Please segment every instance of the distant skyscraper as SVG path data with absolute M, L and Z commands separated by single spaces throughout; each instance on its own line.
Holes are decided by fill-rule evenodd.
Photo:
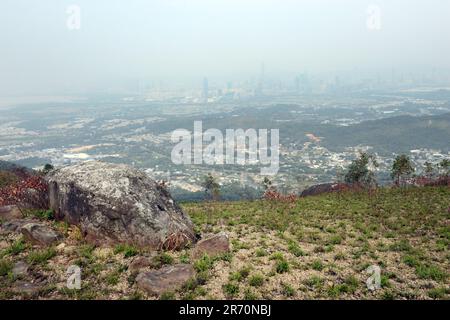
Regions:
M 296 92 L 298 93 L 300 90 L 300 78 L 301 77 L 297 76 L 294 81 L 295 91 Z
M 264 87 L 265 73 L 265 66 L 264 61 L 262 64 L 261 62 L 261 67 L 260 76 L 256 90 L 256 95 L 262 95 Z
M 205 103 L 209 102 L 208 101 L 209 90 L 208 79 L 205 77 L 203 80 L 203 87 L 202 94 L 202 98 Z

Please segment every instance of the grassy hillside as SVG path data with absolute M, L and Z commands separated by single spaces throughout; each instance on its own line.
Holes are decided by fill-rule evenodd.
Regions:
M 183 204 L 184 210 L 190 214 L 198 230 L 204 235 L 211 232 L 226 231 L 230 237 L 232 252 L 213 259 L 206 257 L 192 262 L 189 249 L 176 252 L 151 253 L 129 246 L 120 245 L 112 248 L 101 248 L 86 244 L 77 228 L 51 219 L 50 213 L 29 212 L 64 234 L 64 243 L 54 247 L 40 249 L 29 245 L 17 234 L 0 234 L 0 298 L 91 299 L 154 299 L 138 289 L 135 282 L 136 272 L 131 268 L 136 258 L 145 257 L 152 260 L 148 268 L 159 268 L 164 264 L 193 263 L 197 273 L 196 279 L 189 282 L 180 290 L 163 294 L 163 299 L 359 299 L 448 299 L 450 295 L 449 287 L 450 253 L 450 187 L 431 188 L 383 189 L 373 196 L 362 193 L 330 194 L 300 199 L 293 204 L 267 201 L 240 202 L 198 203 Z M 66 269 L 71 263 L 82 267 L 82 290 L 70 290 L 65 287 L 67 278 Z M 369 276 L 365 271 L 369 265 L 378 265 L 381 269 L 381 289 L 371 293 L 366 287 L 365 281 Z M 13 265 L 20 260 L 30 265 L 27 274 L 16 277 L 12 273 Z M 33 283 L 35 287 L 28 288 L 28 292 L 21 290 L 24 282 Z
M 202 232 L 209 223 L 215 231 L 224 230 L 230 233 L 234 250 L 233 261 L 220 263 L 214 268 L 212 279 L 205 287 L 214 297 L 224 298 L 228 295 L 221 287 L 235 286 L 239 288 L 233 296 L 237 298 L 255 297 L 272 299 L 297 298 L 375 298 L 420 299 L 449 297 L 450 243 L 450 188 L 384 189 L 372 197 L 365 194 L 329 194 L 301 199 L 294 205 L 267 202 L 263 201 L 212 204 L 209 219 L 207 205 L 192 204 L 184 206 Z M 382 288 L 374 293 L 368 291 L 365 284 L 368 275 L 364 272 L 367 267 L 374 264 L 380 266 L 382 271 Z M 244 279 L 239 278 L 238 273 L 248 269 L 250 274 Z M 251 285 L 255 277 L 263 279 L 260 285 Z

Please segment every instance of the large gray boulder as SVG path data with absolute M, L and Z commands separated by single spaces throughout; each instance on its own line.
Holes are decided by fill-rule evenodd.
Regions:
M 56 219 L 60 219 L 79 226 L 87 241 L 98 244 L 128 243 L 143 247 L 149 247 L 157 249 L 164 247 L 170 242 L 173 250 L 196 240 L 191 220 L 173 200 L 167 190 L 142 172 L 127 165 L 106 163 L 97 161 L 89 161 L 79 164 L 66 167 L 53 171 L 48 175 L 50 207 L 54 210 Z M 176 244 L 170 239 L 177 239 Z

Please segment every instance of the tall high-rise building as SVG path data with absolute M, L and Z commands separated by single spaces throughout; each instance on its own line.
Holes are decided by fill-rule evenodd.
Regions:
M 261 67 L 260 74 L 255 94 L 258 96 L 263 94 L 264 85 L 265 77 L 265 66 L 264 61 L 262 64 L 261 62 Z
M 202 98 L 202 100 L 206 103 L 208 102 L 209 92 L 208 92 L 209 90 L 208 79 L 205 77 L 203 80 Z

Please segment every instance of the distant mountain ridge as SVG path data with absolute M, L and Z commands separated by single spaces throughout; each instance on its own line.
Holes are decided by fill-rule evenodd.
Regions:
M 31 169 L 20 165 L 18 165 L 12 162 L 0 160 L 0 170 L 7 171 L 21 171 L 30 173 L 35 172 Z
M 326 138 L 320 143 L 331 150 L 342 149 L 350 145 L 371 145 L 377 152 L 384 153 L 404 153 L 416 148 L 442 149 L 445 153 L 450 150 L 450 113 L 446 113 L 441 115 L 425 116 L 399 116 L 375 120 L 366 121 L 349 126 L 334 126 L 323 127 L 319 129 L 318 135 Z

